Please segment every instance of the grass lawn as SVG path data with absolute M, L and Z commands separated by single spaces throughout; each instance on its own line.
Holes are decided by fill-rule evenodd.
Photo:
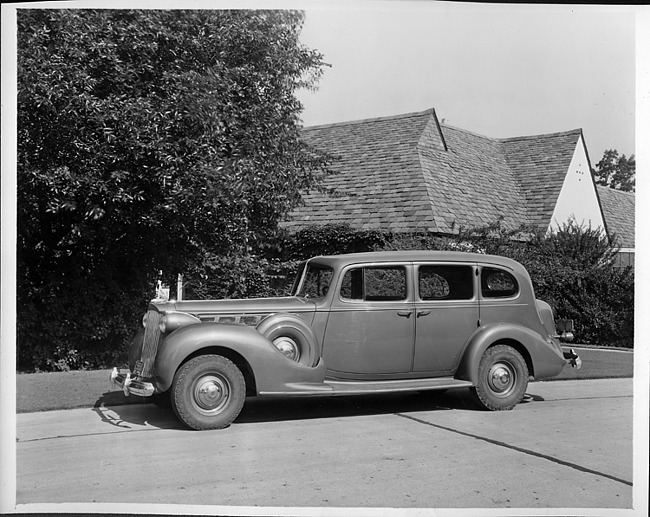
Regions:
M 17 413 L 84 407 L 112 406 L 147 402 L 146 399 L 131 395 L 127 397 L 109 381 L 110 370 L 99 370 L 97 371 L 82 371 L 24 374 L 17 374 Z M 633 351 L 590 348 L 583 348 L 576 346 L 575 350 L 582 359 L 582 368 L 578 370 L 568 367 L 555 379 L 560 380 L 627 377 L 633 377 L 634 361 Z

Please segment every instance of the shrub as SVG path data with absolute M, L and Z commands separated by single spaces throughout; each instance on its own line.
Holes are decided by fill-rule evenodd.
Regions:
M 29 296 L 20 297 L 17 307 L 18 369 L 25 370 L 67 371 L 73 369 L 104 368 L 125 361 L 129 343 L 139 324 L 139 316 L 146 308 L 146 293 L 135 286 L 126 291 L 105 278 L 87 278 L 80 274 L 73 278 L 68 277 L 49 283 L 46 288 L 34 289 Z
M 302 260 L 320 255 L 329 255 L 369 251 L 385 243 L 388 235 L 378 230 L 357 230 L 345 223 L 340 224 L 313 225 L 292 234 L 284 233 L 275 243 L 276 257 L 283 261 L 294 260 Z
M 292 234 L 284 232 L 260 251 L 269 257 L 267 273 L 270 277 L 270 284 L 274 295 L 288 295 L 300 262 L 314 256 L 339 254 L 371 251 L 387 243 L 387 234 L 377 230 L 357 230 L 345 223 L 340 224 L 313 225 Z
M 571 221 L 557 231 L 547 235 L 535 234 L 531 241 L 516 248 L 512 256 L 520 261 L 528 270 L 538 297 L 548 302 L 556 311 L 557 317 L 574 319 L 576 324 L 576 336 L 582 342 L 603 345 L 633 347 L 634 311 L 634 271 L 630 268 L 614 268 L 617 249 L 611 247 L 606 237 L 597 230 L 582 227 Z
M 238 254 L 230 253 L 226 255 L 219 255 L 213 254 L 207 255 L 200 265 L 184 276 L 185 284 L 185 299 L 216 299 L 239 298 L 251 298 L 269 296 L 272 292 L 267 271 L 269 264 L 268 259 L 252 254 Z

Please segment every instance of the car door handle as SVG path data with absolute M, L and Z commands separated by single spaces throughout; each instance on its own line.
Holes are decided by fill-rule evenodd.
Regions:
M 398 311 L 397 314 L 402 317 L 410 318 L 412 311 Z
M 424 310 L 422 311 L 417 311 L 417 316 L 418 318 L 422 316 L 426 316 L 430 314 L 432 312 L 429 310 Z

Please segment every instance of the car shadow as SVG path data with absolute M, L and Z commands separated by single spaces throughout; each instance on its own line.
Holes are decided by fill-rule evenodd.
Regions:
M 254 398 L 248 399 L 241 413 L 234 423 L 252 423 L 270 421 L 283 421 L 325 418 L 337 418 L 410 412 L 436 411 L 460 409 L 479 409 L 465 390 L 453 390 L 443 392 L 430 391 L 368 395 L 357 395 L 328 397 L 290 398 Z
M 483 407 L 478 404 L 465 387 L 443 391 L 427 391 L 368 395 L 297 398 L 267 398 L 257 397 L 247 399 L 242 411 L 233 424 L 325 418 L 350 417 L 357 416 L 404 413 L 459 410 L 484 411 Z M 545 400 L 537 395 L 526 392 L 520 404 L 525 404 Z
M 125 396 L 123 392 L 120 390 L 103 393 L 94 404 L 93 410 L 103 422 L 112 426 L 126 430 L 151 427 L 163 429 L 185 429 L 184 425 L 178 420 L 170 407 L 160 407 L 154 404 L 146 397 L 141 397 L 133 395 Z
M 364 395 L 281 398 L 248 397 L 243 408 L 233 425 L 252 423 L 309 420 L 324 418 L 342 418 L 360 416 L 388 414 L 462 410 L 481 411 L 482 409 L 470 395 L 467 389 L 461 388 L 444 391 L 431 391 Z M 151 426 L 162 429 L 187 429 L 176 417 L 171 407 L 160 407 L 141 397 L 126 397 L 120 392 L 106 392 L 97 401 L 93 409 L 104 422 L 112 426 L 128 429 Z M 520 404 L 525 404 L 545 400 L 538 395 L 526 393 Z
M 251 397 L 247 398 L 241 413 L 232 425 L 277 421 L 287 421 L 326 418 L 338 418 L 406 412 L 443 411 L 460 409 L 481 410 L 465 389 L 451 389 L 446 391 L 431 391 L 366 395 L 279 398 Z M 122 391 L 105 392 L 95 403 L 93 410 L 104 423 L 127 430 L 136 427 L 150 426 L 166 429 L 186 429 L 176 417 L 171 407 L 160 407 L 150 402 L 147 398 L 134 396 L 125 397 Z
M 540 402 L 545 400 L 544 398 L 538 395 L 533 394 L 529 393 L 525 393 L 523 398 L 522 399 L 519 403 L 520 404 L 526 404 L 532 402 Z

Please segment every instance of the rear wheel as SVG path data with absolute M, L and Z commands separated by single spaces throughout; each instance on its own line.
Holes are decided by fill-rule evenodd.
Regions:
M 477 385 L 471 389 L 477 400 L 484 408 L 495 411 L 512 409 L 520 402 L 524 395 L 527 387 L 529 374 L 525 360 L 515 349 L 507 345 L 495 345 L 485 351 L 479 363 L 478 378 Z
M 223 356 L 215 355 L 205 355 L 194 358 L 179 368 L 175 375 L 171 390 L 171 397 L 172 407 L 178 418 L 190 427 L 197 430 L 220 429 L 227 427 L 239 414 L 244 404 L 246 392 L 245 380 L 241 372 L 233 362 Z

